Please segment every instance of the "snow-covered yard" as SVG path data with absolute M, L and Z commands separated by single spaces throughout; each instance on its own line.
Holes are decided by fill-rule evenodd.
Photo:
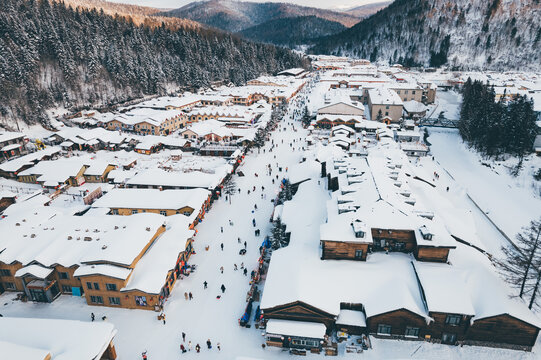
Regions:
M 464 190 L 510 239 L 514 239 L 515 235 L 532 220 L 541 218 L 541 201 L 538 188 L 533 187 L 536 182 L 533 178 L 533 172 L 541 167 L 541 158 L 534 156 L 530 156 L 524 160 L 524 168 L 516 178 L 509 174 L 509 167 L 516 165 L 517 160 L 509 160 L 505 162 L 499 162 L 483 159 L 474 151 L 470 149 L 463 143 L 457 130 L 441 129 L 430 129 L 429 141 L 432 145 L 430 150 L 438 163 L 456 180 L 456 184 Z

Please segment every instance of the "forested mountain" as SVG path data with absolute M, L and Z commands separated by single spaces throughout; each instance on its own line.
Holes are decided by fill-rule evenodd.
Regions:
M 0 113 L 2 120 L 9 123 L 9 119 L 17 118 L 29 123 L 39 122 L 46 123 L 45 110 L 52 107 L 76 108 L 86 106 L 100 106 L 115 103 L 147 94 L 161 94 L 180 86 L 204 86 L 215 80 L 226 80 L 240 84 L 263 73 L 274 73 L 285 68 L 302 66 L 304 60 L 293 52 L 273 46 L 249 42 L 221 32 L 199 28 L 180 28 L 136 26 L 130 18 L 108 16 L 100 11 L 84 9 L 74 10 L 60 3 L 43 0 L 2 0 L 0 11 Z
M 199 1 L 191 3 L 181 8 L 162 13 L 163 15 L 189 19 L 220 29 L 232 32 L 238 32 L 253 26 L 261 24 L 274 19 L 304 16 L 313 16 L 331 21 L 339 22 L 347 27 L 352 26 L 358 22 L 359 18 L 347 13 L 300 6 L 284 3 L 256 3 L 225 0 L 210 0 L 206 1 Z
M 419 64 L 437 66 L 446 64 L 452 67 L 467 69 L 541 69 L 541 1 L 534 0 L 396 0 L 387 7 L 351 28 L 335 35 L 320 39 L 312 49 L 312 53 L 329 53 L 401 63 L 407 65 Z
M 118 15 L 132 18 L 134 23 L 138 25 L 142 24 L 153 27 L 159 27 L 163 22 L 170 28 L 189 27 L 199 27 L 202 25 L 192 20 L 161 16 L 158 14 L 164 10 L 151 7 L 134 5 L 101 0 L 51 0 L 54 1 L 62 1 L 67 5 L 73 8 L 82 7 L 80 8 L 95 9 L 99 11 L 103 10 L 105 14 L 113 16 Z
M 248 39 L 282 45 L 291 46 L 305 44 L 312 39 L 337 33 L 346 28 L 340 23 L 319 18 L 315 16 L 301 16 L 303 17 L 283 18 L 271 20 L 259 25 L 243 30 L 239 34 Z
M 392 1 L 383 1 L 381 2 L 380 2 L 369 4 L 359 6 L 346 10 L 345 12 L 354 16 L 361 18 L 365 18 L 388 6 Z

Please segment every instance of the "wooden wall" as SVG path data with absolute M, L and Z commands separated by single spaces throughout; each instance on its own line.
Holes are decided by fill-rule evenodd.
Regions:
M 120 289 L 124 287 L 128 280 L 124 280 L 102 275 L 90 275 L 88 276 L 84 276 L 78 277 L 82 285 L 84 291 L 84 295 L 86 299 L 88 305 L 101 306 L 105 306 L 128 307 L 124 304 L 126 301 L 123 296 L 120 292 Z M 120 305 L 110 305 L 108 297 L 120 297 Z M 91 296 L 101 296 L 103 299 L 103 304 L 97 304 L 91 302 Z M 116 291 L 108 291 L 106 285 L 107 284 L 116 284 Z M 88 289 L 87 282 L 90 282 L 92 285 L 92 289 Z M 95 290 L 95 283 L 99 283 L 99 290 Z
M 72 287 L 81 287 L 81 281 L 73 275 L 75 271 L 78 267 L 79 266 L 75 265 L 69 268 L 60 265 L 56 265 L 55 268 L 55 272 L 54 274 L 58 284 L 59 290 L 60 292 L 64 293 L 66 293 L 62 291 L 62 285 L 64 285 Z M 60 272 L 64 272 L 68 274 L 69 279 L 61 279 L 59 274 Z
M 434 322 L 431 322 L 429 326 L 428 331 L 433 339 L 441 339 L 443 333 L 457 334 L 457 341 L 463 341 L 470 324 L 471 316 L 464 316 L 457 314 L 452 314 L 433 312 L 428 313 L 434 320 Z M 450 325 L 445 323 L 447 315 L 460 315 L 461 317 L 461 321 L 459 325 Z
M 416 240 L 414 231 L 410 230 L 396 230 L 380 229 L 372 228 L 372 236 L 375 242 L 380 240 L 385 239 L 396 242 L 401 242 L 405 244 L 404 252 L 413 252 L 416 247 Z
M 296 301 L 296 302 L 275 307 L 274 308 L 262 309 L 265 320 L 272 319 L 280 319 L 302 321 L 322 323 L 326 325 L 328 331 L 330 331 L 334 325 L 335 320 L 334 316 L 300 301 Z
M 328 241 L 322 240 L 322 260 L 329 259 L 334 259 L 339 260 L 343 259 L 350 260 L 357 260 L 366 261 L 367 254 L 368 250 L 368 244 L 362 244 L 360 243 L 348 242 Z M 355 250 L 363 250 L 362 259 L 355 259 Z
M 5 264 L 0 261 L 0 269 L 5 269 L 10 271 L 11 275 L 9 276 L 0 276 L 0 281 L 3 285 L 5 291 L 14 291 L 23 292 L 24 288 L 21 279 L 15 277 L 16 272 L 23 267 L 21 263 L 17 262 L 13 264 Z M 16 290 L 9 289 L 5 286 L 4 282 L 15 283 Z
M 391 335 L 404 336 L 407 326 L 420 328 L 419 337 L 422 338 L 427 334 L 427 324 L 424 317 L 405 309 L 398 309 L 400 310 L 393 311 L 367 318 L 367 328 L 371 334 L 377 334 L 379 324 L 391 325 Z
M 477 320 L 475 320 L 466 333 L 466 340 L 507 344 L 513 344 L 527 346 L 533 346 L 539 333 L 539 329 L 533 326 L 506 314 L 501 315 Z
M 137 210 L 139 214 L 140 213 L 146 212 L 147 213 L 153 213 L 160 214 L 160 211 L 164 211 L 166 212 L 166 216 L 169 216 L 177 214 L 177 211 L 181 214 L 185 212 L 189 212 L 191 216 L 192 212 L 193 214 L 194 209 L 190 207 L 186 206 L 179 209 L 178 210 L 174 209 L 152 209 L 136 208 L 138 209 L 130 208 L 111 208 L 118 211 L 118 215 L 129 216 L 127 215 L 132 215 L 132 210 Z
M 449 252 L 449 248 L 424 247 L 421 246 L 416 248 L 415 255 L 416 259 L 420 261 L 439 262 L 447 262 Z

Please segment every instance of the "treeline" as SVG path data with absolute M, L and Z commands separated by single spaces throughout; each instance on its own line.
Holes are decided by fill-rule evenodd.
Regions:
M 0 12 L 0 117 L 4 119 L 20 119 L 29 123 L 38 122 L 46 123 L 45 110 L 53 107 L 76 108 L 87 106 L 104 106 L 139 97 L 145 94 L 164 94 L 180 86 L 199 87 L 206 86 L 219 79 L 240 84 L 263 73 L 275 73 L 286 68 L 303 66 L 305 60 L 293 52 L 270 45 L 254 43 L 214 30 L 191 28 L 171 29 L 166 26 L 154 28 L 136 25 L 128 18 L 117 16 L 113 17 L 93 9 L 72 9 L 63 3 L 33 0 L 2 0 Z
M 504 100 L 505 96 L 499 101 L 495 101 L 494 87 L 477 80 L 473 81 L 469 78 L 463 88 L 463 99 L 458 126 L 462 138 L 471 146 L 484 155 L 495 156 L 506 154 L 522 157 L 531 151 L 537 133 L 536 116 L 533 110 L 533 102 L 526 96 L 519 96 L 515 99 L 508 101 Z

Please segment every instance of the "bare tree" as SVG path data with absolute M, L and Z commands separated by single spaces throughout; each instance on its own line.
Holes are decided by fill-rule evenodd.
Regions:
M 515 246 L 501 247 L 506 257 L 497 263 L 507 282 L 513 286 L 519 288 L 519 297 L 523 298 L 524 294 L 531 294 L 529 309 L 536 303 L 536 297 L 538 292 L 541 279 L 541 241 L 540 237 L 541 231 L 541 219 L 530 222 L 529 226 L 524 227 L 521 233 L 517 234 Z

